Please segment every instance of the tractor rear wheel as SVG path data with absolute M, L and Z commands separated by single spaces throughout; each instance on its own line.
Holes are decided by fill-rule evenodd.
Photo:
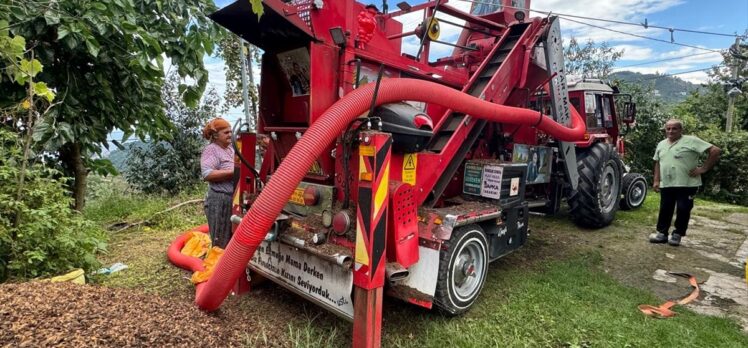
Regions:
M 598 228 L 609 225 L 613 220 L 618 209 L 621 192 L 622 169 L 618 155 L 611 145 L 603 143 L 597 143 L 579 152 L 577 156 L 579 179 L 577 190 L 572 193 L 568 200 L 572 218 L 576 224 L 583 227 Z
M 630 210 L 639 208 L 645 200 L 648 192 L 648 187 L 645 179 L 640 173 L 628 173 L 623 176 L 622 185 L 622 190 L 623 196 L 620 201 L 620 208 L 623 210 Z
M 473 224 L 455 228 L 449 241 L 445 241 L 440 255 L 439 272 L 434 302 L 447 315 L 456 316 L 468 311 L 478 297 L 484 285 L 488 267 L 488 239 L 483 230 L 478 225 Z

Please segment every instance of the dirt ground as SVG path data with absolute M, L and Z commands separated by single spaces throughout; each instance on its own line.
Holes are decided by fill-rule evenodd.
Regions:
M 187 279 L 189 274 L 168 264 L 164 257 L 153 258 L 152 253 L 163 252 L 178 232 L 171 234 L 134 234 L 113 242 L 109 258 L 127 263 L 131 268 L 122 272 L 138 272 L 137 285 L 118 284 L 115 275 L 107 286 L 39 283 L 0 284 L 0 321 L 4 324 L 0 334 L 0 347 L 37 346 L 222 346 L 290 346 L 306 341 L 315 342 L 310 346 L 330 346 L 313 337 L 299 337 L 312 332 L 303 328 L 318 322 L 333 322 L 338 324 L 336 341 L 350 342 L 351 323 L 337 319 L 333 315 L 277 286 L 269 284 L 254 288 L 250 296 L 230 297 L 216 313 L 205 314 L 194 306 L 194 288 Z M 748 215 L 745 211 L 718 205 L 696 206 L 688 234 L 681 247 L 649 244 L 646 237 L 653 229 L 655 217 L 650 214 L 623 213 L 612 226 L 599 230 L 582 230 L 571 224 L 565 214 L 554 217 L 531 216 L 530 225 L 532 230 L 528 246 L 497 262 L 531 270 L 537 262 L 562 259 L 590 251 L 602 254 L 604 271 L 626 285 L 652 291 L 662 299 L 679 298 L 691 292 L 685 279 L 666 275 L 667 271 L 693 273 L 701 285 L 701 297 L 687 306 L 698 313 L 735 318 L 748 332 L 748 292 L 744 278 L 744 262 L 748 254 Z M 140 250 L 119 250 L 129 245 L 128 238 L 137 238 Z M 402 304 L 398 301 L 384 301 L 385 313 Z
M 534 251 L 548 254 L 567 252 L 571 250 L 597 250 L 603 257 L 605 271 L 626 285 L 649 290 L 664 299 L 679 299 L 690 293 L 690 286 L 685 278 L 670 275 L 666 272 L 684 272 L 695 276 L 700 286 L 701 296 L 686 306 L 694 311 L 708 315 L 732 317 L 748 332 L 748 289 L 745 278 L 745 263 L 748 258 L 748 213 L 736 212 L 723 206 L 701 206 L 697 204 L 690 221 L 688 232 L 680 247 L 673 247 L 666 244 L 653 244 L 648 242 L 647 237 L 654 229 L 656 216 L 647 216 L 648 221 L 618 222 L 603 230 L 591 231 L 569 228 L 555 229 L 559 225 L 552 222 L 558 218 L 534 218 L 530 225 L 535 227 L 535 239 L 541 246 Z M 558 249 L 559 242 L 567 247 Z

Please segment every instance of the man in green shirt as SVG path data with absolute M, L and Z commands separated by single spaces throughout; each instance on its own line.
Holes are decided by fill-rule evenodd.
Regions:
M 655 162 L 653 186 L 654 191 L 661 193 L 660 209 L 656 228 L 657 232 L 650 235 L 649 241 L 653 243 L 667 243 L 673 246 L 678 246 L 687 229 L 694 198 L 699 186 L 701 186 L 701 175 L 710 170 L 717 162 L 721 152 L 719 148 L 694 136 L 683 135 L 683 126 L 681 120 L 671 119 L 663 126 L 667 137 L 658 144 L 653 158 Z M 668 234 L 674 211 L 676 210 L 675 228 L 668 240 Z M 702 166 L 698 165 L 700 155 L 708 151 L 708 157 Z

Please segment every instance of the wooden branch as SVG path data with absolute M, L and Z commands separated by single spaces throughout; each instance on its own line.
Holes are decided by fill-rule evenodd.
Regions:
M 202 199 L 194 199 L 187 201 L 183 202 L 170 207 L 162 211 L 157 212 L 153 214 L 150 218 L 131 223 L 122 222 L 113 224 L 107 227 L 112 228 L 116 226 L 120 226 L 124 224 L 124 226 L 111 233 L 118 233 L 130 228 L 138 226 L 150 221 L 152 219 L 158 215 L 177 209 L 185 205 L 190 204 L 199 203 L 205 201 Z

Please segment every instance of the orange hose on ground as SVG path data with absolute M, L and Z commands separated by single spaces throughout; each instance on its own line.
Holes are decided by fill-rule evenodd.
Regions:
M 194 271 L 204 271 L 203 261 L 202 259 L 182 254 L 181 251 L 184 246 L 191 237 L 192 233 L 196 231 L 204 233 L 208 233 L 208 225 L 201 225 L 183 233 L 172 242 L 167 251 L 167 257 L 174 265 L 187 270 Z

